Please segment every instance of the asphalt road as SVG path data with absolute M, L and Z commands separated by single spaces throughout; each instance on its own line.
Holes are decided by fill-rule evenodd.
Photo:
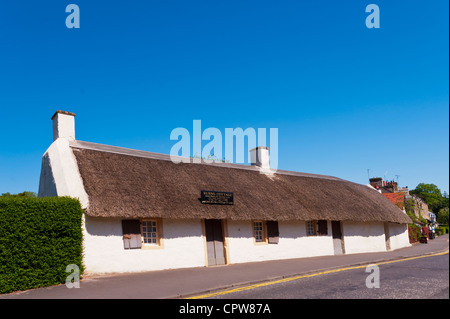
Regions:
M 69 289 L 63 284 L 0 295 L 0 300 L 7 299 L 170 299 L 178 298 L 203 299 L 208 295 L 228 289 L 232 289 L 246 285 L 263 284 L 271 280 L 291 280 L 293 276 L 300 277 L 308 276 L 312 273 L 327 271 L 332 273 L 304 279 L 289 284 L 275 285 L 270 282 L 272 287 L 259 288 L 236 294 L 222 295 L 226 298 L 282 298 L 319 298 L 361 298 L 413 298 L 425 295 L 437 298 L 448 295 L 448 256 L 446 263 L 431 263 L 434 257 L 419 257 L 429 254 L 437 254 L 448 250 L 448 235 L 444 235 L 426 244 L 418 244 L 393 251 L 290 259 L 248 263 L 242 263 L 213 267 L 200 267 L 164 270 L 138 273 L 113 274 L 94 276 L 86 276 L 81 280 L 79 289 Z M 381 266 L 380 281 L 380 288 L 372 289 L 365 288 L 365 280 L 369 274 L 362 269 L 347 270 L 338 274 L 332 272 L 347 267 L 362 267 L 371 262 L 390 262 L 394 260 L 402 260 L 395 264 Z M 426 293 L 418 288 L 408 288 L 409 279 L 415 279 L 415 286 L 426 285 L 436 280 L 436 284 L 430 286 L 431 291 Z M 440 277 L 444 277 L 445 285 L 441 287 Z M 405 261 L 404 258 L 413 258 L 417 261 Z M 403 289 L 403 294 L 399 292 L 395 285 Z M 417 268 L 409 271 L 412 266 Z M 278 292 L 276 287 L 281 287 Z
M 212 299 L 329 299 L 449 299 L 449 254 L 401 261 L 378 266 L 379 282 L 379 288 L 369 288 L 365 285 L 367 280 L 371 286 L 376 284 L 376 272 L 372 270 L 366 272 L 366 268 L 347 270 L 298 279 L 291 281 L 267 285 L 237 292 L 222 294 L 209 298 Z

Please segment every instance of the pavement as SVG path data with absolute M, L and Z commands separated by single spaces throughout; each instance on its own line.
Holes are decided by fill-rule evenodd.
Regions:
M 341 268 L 407 258 L 442 252 L 449 249 L 449 235 L 445 234 L 425 244 L 416 243 L 409 247 L 387 252 L 365 253 L 344 255 L 315 257 L 245 263 L 221 266 L 189 268 L 110 275 L 86 276 L 80 281 L 80 288 L 68 288 L 64 285 L 60 285 L 0 295 L 0 299 L 168 299 L 185 298 L 239 286 L 253 284 L 312 273 Z

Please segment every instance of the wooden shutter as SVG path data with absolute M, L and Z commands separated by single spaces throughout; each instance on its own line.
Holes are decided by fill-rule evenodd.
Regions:
M 142 244 L 141 239 L 140 220 L 122 220 L 123 239 L 124 245 L 124 249 L 136 249 L 141 248 Z
M 266 225 L 267 227 L 268 243 L 271 244 L 278 244 L 279 238 L 279 232 L 278 225 L 278 221 L 267 221 Z
M 319 220 L 318 223 L 318 235 L 327 235 L 327 221 L 325 220 Z
M 333 239 L 341 239 L 342 237 L 340 221 L 332 221 L 332 233 Z

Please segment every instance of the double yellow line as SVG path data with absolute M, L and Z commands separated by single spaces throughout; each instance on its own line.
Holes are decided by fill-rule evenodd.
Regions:
M 305 278 L 313 277 L 326 274 L 335 273 L 349 270 L 365 268 L 369 265 L 382 265 L 423 258 L 438 256 L 448 254 L 450 250 L 446 250 L 448 251 L 433 254 L 399 259 L 376 263 L 371 263 L 350 267 L 335 269 L 304 275 L 295 276 L 278 280 L 245 286 L 241 287 L 208 294 L 200 295 L 187 298 L 185 299 L 201 299 L 243 291 L 271 285 L 288 282 L 300 279 Z

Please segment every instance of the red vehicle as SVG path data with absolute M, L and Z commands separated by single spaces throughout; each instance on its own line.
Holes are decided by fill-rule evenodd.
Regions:
M 429 233 L 429 231 L 428 227 L 424 226 L 426 227 L 422 227 L 421 230 L 422 235 L 420 239 L 420 243 L 428 243 Z

